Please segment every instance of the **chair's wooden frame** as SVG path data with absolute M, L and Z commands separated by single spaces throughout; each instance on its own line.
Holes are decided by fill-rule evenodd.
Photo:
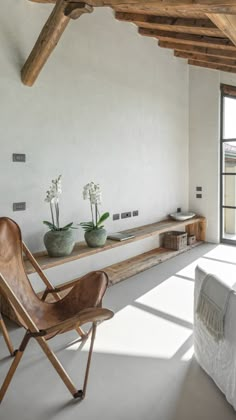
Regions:
M 20 316 L 28 328 L 19 348 L 15 353 L 15 357 L 0 390 L 0 401 L 1 403 L 14 374 L 18 366 L 30 338 L 35 338 L 45 354 L 74 398 L 84 398 L 86 393 L 89 372 L 95 336 L 97 323 L 113 317 L 113 312 L 107 309 L 101 308 L 90 308 L 80 311 L 79 314 L 69 319 L 51 327 L 47 328 L 47 330 L 39 330 L 36 325 L 19 300 L 1 273 L 0 274 L 0 291 L 7 299 L 15 310 Z M 54 353 L 47 344 L 46 337 L 51 334 L 59 331 L 60 333 L 65 332 L 71 329 L 79 327 L 88 322 L 93 322 L 91 341 L 84 380 L 83 387 L 80 391 L 75 386 Z
M 4 321 L 2 317 L 1 311 L 0 313 L 0 329 L 2 332 L 3 337 L 5 341 L 11 356 L 15 355 L 14 354 L 14 348 L 12 343 L 7 329 Z

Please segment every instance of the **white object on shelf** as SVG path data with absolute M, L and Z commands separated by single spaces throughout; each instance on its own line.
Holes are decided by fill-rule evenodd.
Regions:
M 178 212 L 174 213 L 171 213 L 170 216 L 172 218 L 179 221 L 183 221 L 191 218 L 195 216 L 195 213 L 191 212 Z

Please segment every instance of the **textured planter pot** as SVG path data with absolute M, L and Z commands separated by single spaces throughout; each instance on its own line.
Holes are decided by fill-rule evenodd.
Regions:
M 105 229 L 94 229 L 94 230 L 87 232 L 85 232 L 85 236 L 84 234 L 85 240 L 88 246 L 94 248 L 99 247 L 103 247 L 105 244 L 107 237 L 107 233 Z
M 70 255 L 73 250 L 75 243 L 74 234 L 73 230 L 69 229 L 70 230 L 62 231 L 48 231 L 44 236 L 44 243 L 47 250 L 49 256 L 52 257 L 61 257 L 65 256 Z

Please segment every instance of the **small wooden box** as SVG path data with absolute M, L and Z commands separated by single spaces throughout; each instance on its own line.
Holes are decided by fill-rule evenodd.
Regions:
M 187 243 L 188 245 L 192 245 L 196 243 L 196 236 L 194 235 L 189 235 L 187 239 Z
M 167 248 L 175 250 L 178 250 L 186 248 L 187 244 L 187 233 L 185 232 L 173 231 L 169 231 L 171 232 L 167 232 L 164 236 L 164 247 Z

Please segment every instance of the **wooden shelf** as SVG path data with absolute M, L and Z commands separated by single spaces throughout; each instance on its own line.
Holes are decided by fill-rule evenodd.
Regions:
M 104 268 L 103 269 L 107 274 L 109 278 L 109 287 L 117 283 L 127 279 L 146 270 L 155 266 L 176 256 L 185 252 L 203 243 L 202 241 L 198 241 L 194 244 L 188 246 L 183 249 L 175 251 L 168 249 L 160 247 L 139 255 Z M 70 290 L 69 288 L 64 291 L 61 291 L 60 294 L 62 297 L 68 293 Z M 54 300 L 53 295 L 48 295 L 47 302 L 53 302 Z M 41 299 L 43 291 L 37 294 Z M 70 283 L 70 281 L 62 284 L 62 286 Z
M 122 246 L 140 240 L 172 230 L 175 230 L 179 228 L 185 228 L 189 234 L 195 234 L 198 241 L 205 241 L 206 218 L 199 216 L 195 216 L 194 218 L 184 221 L 179 222 L 171 219 L 167 219 L 159 222 L 139 227 L 124 231 L 124 232 L 133 234 L 135 237 L 128 240 L 119 242 L 120 241 L 107 240 L 105 246 L 101 248 L 89 248 L 85 242 L 77 242 L 70 256 L 56 258 L 52 258 L 47 255 L 46 251 L 34 254 L 34 256 L 41 267 L 44 270 L 82 258 L 86 257 L 114 248 Z M 30 274 L 36 271 L 35 270 L 27 259 L 25 259 L 26 272 Z
M 114 264 L 104 269 L 104 271 L 108 274 L 109 280 L 109 286 L 113 285 L 117 283 L 144 271 L 157 265 L 171 258 L 187 251 L 203 243 L 202 241 L 199 241 L 194 244 L 186 247 L 186 248 L 176 251 L 160 247 L 134 257 L 126 260 L 119 263 Z

